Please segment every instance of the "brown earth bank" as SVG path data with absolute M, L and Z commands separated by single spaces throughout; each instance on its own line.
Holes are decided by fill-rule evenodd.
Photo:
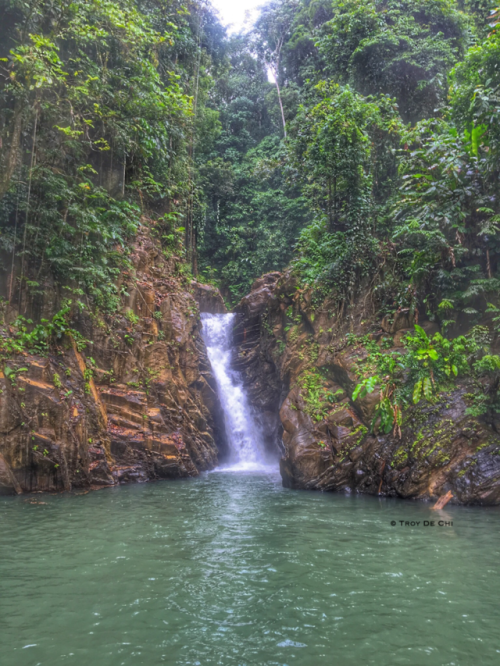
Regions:
M 470 380 L 457 380 L 431 402 L 422 400 L 404 412 L 400 431 L 382 435 L 371 432 L 372 418 L 379 395 L 375 392 L 353 401 L 353 392 L 359 380 L 358 370 L 368 353 L 360 338 L 367 335 L 378 344 L 383 338 L 387 352 L 402 347 L 402 337 L 412 331 L 414 323 L 408 312 L 398 312 L 392 321 L 378 319 L 369 299 L 365 298 L 347 308 L 335 305 L 327 299 L 314 303 L 312 290 L 301 289 L 291 272 L 266 274 L 254 283 L 251 292 L 236 307 L 234 364 L 243 374 L 247 389 L 267 435 L 267 447 L 283 446 L 280 468 L 284 486 L 292 488 L 355 492 L 428 500 L 435 500 L 451 490 L 453 503 L 491 505 L 500 503 L 500 449 L 499 422 L 487 417 L 475 418 L 466 414 L 471 397 Z M 318 412 L 311 377 L 333 396 L 332 404 Z M 437 324 L 420 320 L 419 325 L 430 335 L 437 331 Z
M 225 312 L 223 299 L 216 288 L 190 281 L 179 272 L 180 260 L 163 254 L 144 227 L 136 239 L 130 259 L 131 267 L 121 275 L 119 285 L 123 306 L 120 314 L 111 316 L 92 312 L 90 308 L 72 312 L 72 325 L 89 344 L 82 343 L 67 334 L 49 354 L 21 353 L 6 359 L 0 372 L 0 493 L 58 491 L 79 488 L 96 488 L 134 481 L 195 476 L 201 471 L 213 468 L 226 451 L 223 418 L 201 333 L 200 311 Z M 58 295 L 47 284 L 36 302 L 20 300 L 21 307 L 4 307 L 0 332 L 4 339 L 13 334 L 12 323 L 19 313 L 29 317 L 35 308 L 39 317 L 50 318 L 57 309 Z

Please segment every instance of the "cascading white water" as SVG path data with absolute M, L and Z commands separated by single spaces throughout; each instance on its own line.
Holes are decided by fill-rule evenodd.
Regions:
M 225 469 L 233 471 L 256 471 L 268 469 L 265 460 L 261 433 L 253 418 L 248 400 L 238 373 L 231 369 L 231 331 L 234 314 L 212 314 L 202 313 L 203 335 L 207 348 L 208 355 L 217 384 L 219 396 L 225 419 L 226 432 L 231 456 L 229 464 Z

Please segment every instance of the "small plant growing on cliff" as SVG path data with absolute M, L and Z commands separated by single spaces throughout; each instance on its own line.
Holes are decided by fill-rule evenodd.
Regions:
M 316 421 L 320 421 L 325 418 L 331 405 L 334 401 L 333 393 L 328 388 L 325 384 L 325 380 L 317 373 L 311 371 L 307 371 L 299 378 L 298 382 L 301 389 L 301 394 L 306 406 L 305 411 Z
M 4 370 L 5 377 L 10 380 L 11 384 L 16 387 L 16 380 L 18 375 L 22 372 L 27 372 L 28 368 L 23 367 L 23 368 L 14 369 L 7 366 L 6 366 Z
M 450 341 L 437 332 L 431 339 L 420 326 L 415 325 L 415 336 L 406 336 L 405 345 L 408 352 L 404 357 L 404 366 L 409 372 L 406 384 L 407 388 L 405 397 L 409 398 L 408 394 L 411 389 L 411 400 L 415 405 L 423 397 L 430 401 L 437 393 L 442 385 L 458 374 L 466 374 L 470 372 L 468 357 L 474 346 L 462 335 Z
M 126 385 L 132 388 L 140 388 L 140 386 L 139 382 L 134 381 L 130 381 L 126 383 Z
M 345 337 L 346 338 L 346 342 L 348 346 L 355 346 L 361 343 L 362 341 L 362 337 L 357 335 L 353 333 L 347 333 Z
M 430 339 L 420 326 L 415 325 L 415 334 L 407 336 L 404 342 L 407 354 L 386 354 L 374 353 L 368 366 L 377 369 L 378 373 L 362 379 L 353 392 L 352 400 L 361 399 L 381 386 L 379 401 L 376 406 L 371 430 L 377 429 L 387 434 L 393 429 L 395 434 L 399 433 L 402 420 L 402 409 L 410 403 L 416 404 L 423 398 L 429 401 L 434 400 L 438 393 L 451 379 L 459 374 L 470 374 L 471 369 L 468 360 L 478 345 L 462 336 L 449 340 L 437 333 Z
M 500 413 L 500 356 L 487 354 L 480 359 L 476 361 L 473 365 L 474 372 L 477 378 L 482 378 L 483 389 L 475 394 L 468 394 L 464 397 L 471 399 L 471 403 L 466 410 L 466 414 L 476 417 L 488 413 Z M 484 382 L 485 379 L 489 381 L 485 386 Z
M 352 400 L 355 401 L 358 397 L 362 399 L 368 394 L 373 392 L 375 388 L 380 381 L 380 377 L 377 375 L 375 375 L 364 379 L 356 386 L 352 395 Z
M 133 312 L 133 310 L 129 309 L 125 312 L 125 316 L 132 325 L 136 325 L 140 322 L 140 317 Z
M 146 390 L 146 394 L 149 394 L 150 386 L 152 381 L 153 381 L 160 375 L 160 371 L 158 370 L 154 370 L 150 368 L 146 368 L 146 373 L 144 379 L 144 385 Z
M 81 334 L 70 326 L 72 303 L 68 300 L 64 300 L 62 309 L 53 316 L 52 320 L 42 319 L 40 323 L 33 326 L 33 320 L 19 316 L 13 324 L 14 334 L 8 338 L 0 338 L 0 357 L 6 358 L 13 354 L 17 354 L 29 351 L 39 354 L 46 354 L 48 350 L 60 343 L 65 335 L 72 337 L 79 351 L 86 347 L 88 343 Z M 78 300 L 77 304 L 83 308 L 82 304 Z
M 263 316 L 261 321 L 263 329 L 264 329 L 270 337 L 274 336 L 273 328 L 269 322 L 269 318 L 268 320 L 269 314 L 267 310 L 264 316 Z
M 60 388 L 62 387 L 62 383 L 60 377 L 58 373 L 54 373 L 53 378 L 53 383 L 56 388 Z
M 371 426 L 372 431 L 378 431 L 387 434 L 393 429 L 395 434 L 401 435 L 400 428 L 402 420 L 402 413 L 401 408 L 394 395 L 396 386 L 393 382 L 387 382 L 380 393 L 379 400 L 376 406 Z M 363 398 L 368 394 L 372 393 L 378 385 L 383 384 L 387 380 L 377 375 L 375 375 L 365 379 L 357 385 L 353 393 L 352 399 Z

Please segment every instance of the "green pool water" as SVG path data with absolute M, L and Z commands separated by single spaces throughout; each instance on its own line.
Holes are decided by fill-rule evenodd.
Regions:
M 213 472 L 191 480 L 126 486 L 83 494 L 45 495 L 0 499 L 0 666 L 155 666 L 160 664 L 185 665 L 276 665 L 479 666 L 500 664 L 500 509 L 449 507 L 436 515 L 427 504 L 366 497 L 283 490 L 278 475 Z M 400 521 L 421 522 L 411 528 Z

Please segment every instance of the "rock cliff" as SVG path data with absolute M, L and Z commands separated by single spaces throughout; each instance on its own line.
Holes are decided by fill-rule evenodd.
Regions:
M 269 434 L 268 447 L 278 447 L 282 436 L 283 453 L 280 466 L 284 485 L 288 487 L 365 493 L 434 500 L 451 490 L 454 502 L 466 504 L 500 504 L 500 439 L 497 421 L 468 415 L 467 408 L 471 403 L 471 380 L 457 380 L 431 401 L 421 401 L 404 412 L 400 428 L 385 435 L 372 431 L 373 414 L 379 397 L 376 391 L 353 401 L 353 392 L 359 381 L 360 371 L 368 356 L 365 339 L 387 353 L 402 347 L 402 338 L 414 330 L 414 321 L 407 312 L 400 311 L 391 322 L 377 319 L 375 310 L 366 298 L 344 310 L 327 299 L 317 300 L 311 290 L 301 289 L 290 272 L 267 274 L 255 282 L 250 293 L 237 305 L 238 322 L 235 328 L 235 363 L 243 374 L 251 397 Z M 437 329 L 436 323 L 421 320 L 420 324 L 431 336 Z
M 28 353 L 6 354 L 0 370 L 0 492 L 58 491 L 76 488 L 93 488 L 134 481 L 193 476 L 216 465 L 219 453 L 224 455 L 224 433 L 223 420 L 201 333 L 199 310 L 225 312 L 223 300 L 215 288 L 188 281 L 179 270 L 179 258 L 165 256 L 144 228 L 138 236 L 130 256 L 130 269 L 122 273 L 118 284 L 123 306 L 120 314 L 111 316 L 72 305 L 70 327 L 79 335 L 66 334 L 45 354 Z M 6 308 L 0 332 L 4 350 L 9 339 L 17 333 L 13 323 L 20 312 Z M 38 309 L 47 316 L 52 315 L 60 298 L 48 289 Z

